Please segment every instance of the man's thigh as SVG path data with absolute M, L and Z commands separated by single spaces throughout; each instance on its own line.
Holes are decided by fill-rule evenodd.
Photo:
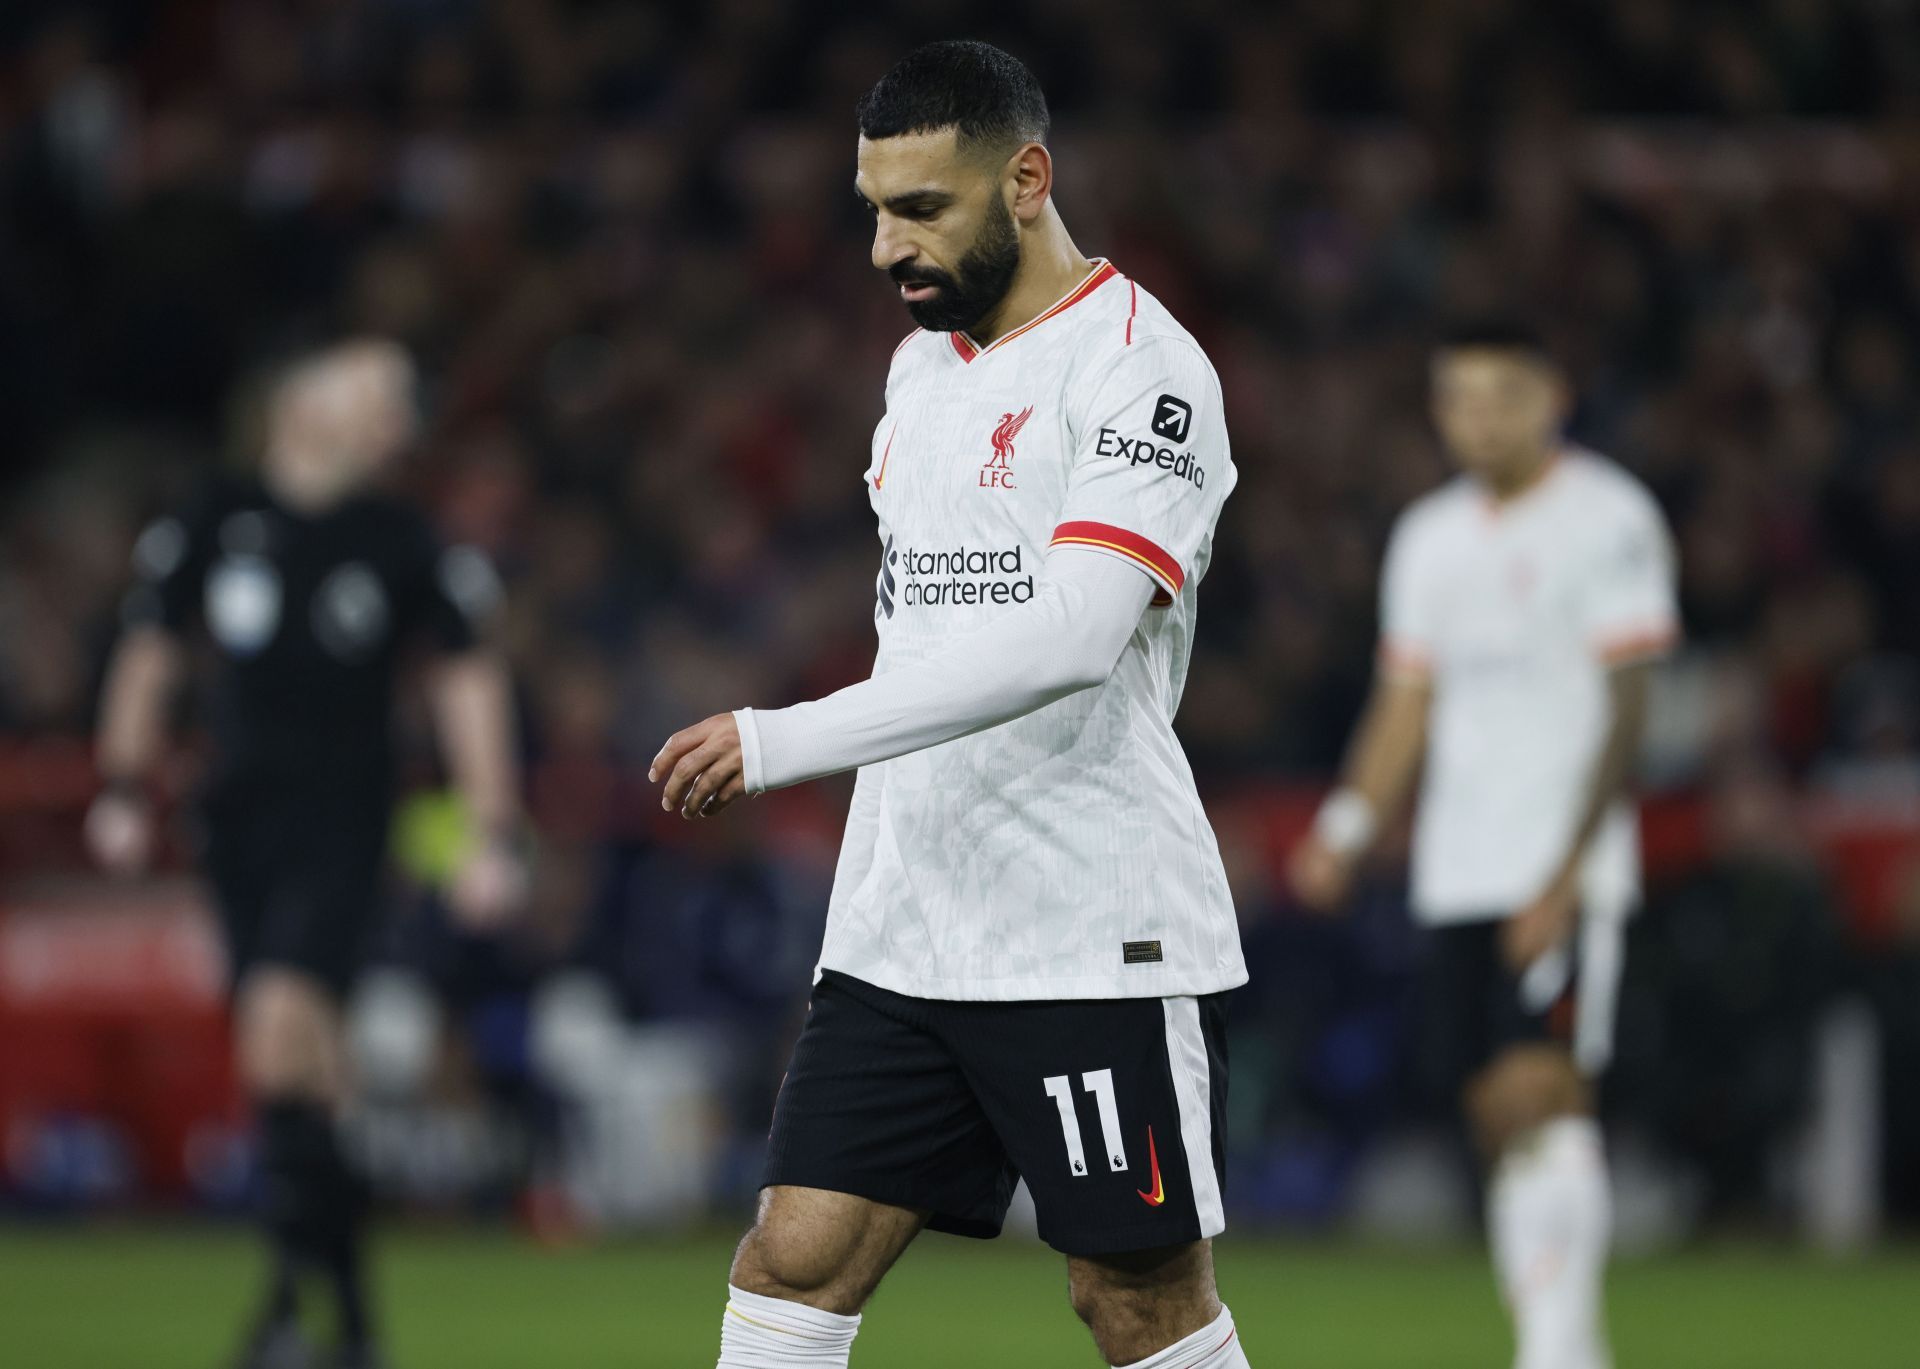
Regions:
M 256 964 L 298 971 L 318 982 L 337 1000 L 344 1000 L 366 955 L 370 932 L 381 910 L 385 849 L 384 808 L 363 812 L 332 804 L 301 808 L 282 800 L 279 807 L 252 814 L 223 808 L 210 817 L 206 864 L 227 937 L 231 973 L 236 987 Z
M 1505 917 L 1434 927 L 1428 933 L 1421 994 L 1423 1002 L 1421 1042 L 1426 1078 L 1440 1100 L 1450 1102 L 1500 1058 L 1516 1047 L 1571 1049 L 1579 985 L 1577 942 L 1556 954 L 1550 962 L 1522 975 L 1506 965 L 1500 939 Z
M 777 1099 L 763 1183 L 770 1190 L 818 1191 L 923 1214 L 931 1228 L 980 1238 L 998 1234 L 1018 1177 L 949 1043 L 932 1029 L 931 1019 L 941 1006 L 889 992 L 829 971 L 814 988 L 803 1029 Z

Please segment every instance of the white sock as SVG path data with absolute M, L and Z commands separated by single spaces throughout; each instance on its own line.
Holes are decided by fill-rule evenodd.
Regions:
M 1489 1225 L 1497 1273 L 1516 1330 L 1515 1369 L 1608 1369 L 1610 1362 L 1603 1326 L 1602 1287 L 1611 1227 L 1610 1197 L 1600 1129 L 1592 1118 L 1568 1116 L 1554 1119 L 1509 1148 L 1498 1164 L 1489 1193 Z
M 1207 1326 L 1148 1358 L 1136 1362 L 1124 1369 L 1250 1369 L 1230 1312 L 1224 1305 L 1219 1316 Z
M 749 1293 L 729 1284 L 729 1299 L 723 1319 L 720 1356 L 716 1369 L 845 1369 L 851 1346 L 861 1321 L 860 1315 L 844 1316 L 794 1302 Z

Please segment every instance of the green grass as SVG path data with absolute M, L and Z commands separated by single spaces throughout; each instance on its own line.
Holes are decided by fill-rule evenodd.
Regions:
M 724 1234 L 551 1253 L 502 1234 L 392 1232 L 380 1246 L 379 1287 L 398 1369 L 711 1369 L 730 1238 Z M 1619 1369 L 1911 1369 L 1920 1363 L 1920 1252 L 1899 1252 L 1848 1265 L 1744 1246 L 1620 1264 L 1610 1298 Z M 24 1226 L 0 1227 L 0 1364 L 28 1369 L 211 1369 L 223 1365 L 258 1282 L 253 1250 L 243 1232 L 194 1228 Z M 1258 1369 L 1503 1369 L 1507 1337 L 1486 1271 L 1475 1251 L 1412 1254 L 1359 1247 L 1227 1240 L 1218 1251 L 1222 1286 Z M 1013 1369 L 1100 1363 L 1066 1306 L 1060 1261 L 1042 1249 L 1009 1240 L 982 1244 L 934 1236 L 916 1245 L 874 1302 L 853 1354 L 855 1369 Z

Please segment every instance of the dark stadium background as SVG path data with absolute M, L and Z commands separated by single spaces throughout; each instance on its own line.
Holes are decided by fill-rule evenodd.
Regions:
M 1241 483 L 1222 520 L 1180 725 L 1230 861 L 1254 978 L 1236 1011 L 1230 1202 L 1241 1230 L 1410 1226 L 1448 1144 L 1443 1112 L 1414 1088 L 1406 987 L 1419 951 L 1390 865 L 1340 924 L 1290 910 L 1278 874 L 1338 756 L 1369 679 L 1378 555 L 1395 511 L 1444 476 L 1423 412 L 1424 344 L 1442 320 L 1497 310 L 1537 319 L 1579 382 L 1578 438 L 1626 463 L 1657 491 L 1680 544 L 1688 646 L 1661 678 L 1648 772 L 1649 905 L 1636 929 L 1608 1120 L 1646 1199 L 1645 1239 L 1796 1233 L 1847 1247 L 1920 1216 L 1920 92 L 1920 20 L 1908 0 L 1196 3 L 542 3 L 538 0 L 6 0 L 0 30 L 0 1230 L 60 1233 L 85 1216 L 233 1211 L 247 1170 L 179 817 L 165 879 L 127 889 L 87 872 L 78 823 L 93 790 L 87 740 L 134 534 L 213 469 L 247 460 L 261 360 L 325 326 L 399 336 L 423 362 L 429 433 L 404 474 L 447 535 L 482 545 L 501 567 L 542 855 L 531 919 L 496 945 L 451 933 L 428 891 L 447 820 L 418 718 L 402 863 L 386 959 L 440 998 L 448 1023 L 370 1124 L 397 1210 L 514 1219 L 555 1240 L 591 1228 L 566 1169 L 582 1129 L 534 1038 L 543 985 L 585 968 L 635 1026 L 613 1046 L 698 1069 L 668 1110 L 699 1103 L 698 1156 L 612 1226 L 739 1214 L 816 947 L 848 783 L 828 782 L 759 799 L 708 825 L 663 820 L 642 772 L 666 733 L 719 707 L 807 698 L 865 675 L 877 549 L 858 478 L 903 311 L 867 262 L 867 220 L 851 193 L 854 99 L 909 45 L 934 36 L 984 36 L 1024 57 L 1051 94 L 1063 211 L 1082 249 L 1112 257 L 1191 325 L 1222 372 Z M 634 1156 L 687 1131 L 671 1116 L 622 1134 Z M 168 792 L 188 796 L 197 758 L 190 715 Z M 447 1167 L 402 1162 L 417 1137 L 439 1138 Z M 563 1018 L 592 991 L 561 979 Z

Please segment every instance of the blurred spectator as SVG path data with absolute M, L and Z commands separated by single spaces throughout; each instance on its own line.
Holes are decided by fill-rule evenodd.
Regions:
M 315 311 L 402 336 L 426 356 L 434 427 L 416 477 L 511 564 L 526 667 L 594 652 L 622 682 L 613 733 L 641 745 L 676 708 L 660 691 L 686 661 L 724 655 L 736 690 L 770 701 L 853 677 L 864 665 L 865 516 L 855 483 L 886 350 L 905 324 L 869 275 L 847 176 L 850 95 L 939 11 L 731 6 L 183 2 L 24 7 L 0 31 L 15 98 L 1 110 L 3 408 L 37 481 L 12 481 L 3 610 L 19 630 L 0 694 L 15 726 L 72 728 L 86 704 L 86 651 L 112 587 L 44 531 L 82 444 L 118 477 L 91 507 L 120 533 L 154 500 L 156 442 L 209 455 L 233 437 L 223 399 L 255 350 Z M 1440 474 L 1422 420 L 1421 339 L 1437 315 L 1504 304 L 1543 317 L 1576 369 L 1585 400 L 1578 433 L 1652 478 L 1679 522 L 1695 642 L 1758 646 L 1776 745 L 1796 769 L 1847 744 L 1833 715 L 1835 683 L 1869 650 L 1914 651 L 1920 468 L 1911 437 L 1920 256 L 1910 251 L 1904 122 L 1920 41 L 1904 6 L 1783 1 L 1731 10 L 1646 0 L 1630 4 L 1268 7 L 1219 2 L 1178 17 L 1138 5 L 1082 43 L 1087 5 L 1061 0 L 976 20 L 1003 28 L 1056 94 L 1065 194 L 1107 250 L 1192 318 L 1222 362 L 1245 483 L 1226 519 L 1192 743 L 1209 768 L 1325 768 L 1364 680 L 1375 553 L 1392 512 Z M 1775 113 L 1846 123 L 1763 125 Z M 1616 122 L 1693 115 L 1691 126 Z

